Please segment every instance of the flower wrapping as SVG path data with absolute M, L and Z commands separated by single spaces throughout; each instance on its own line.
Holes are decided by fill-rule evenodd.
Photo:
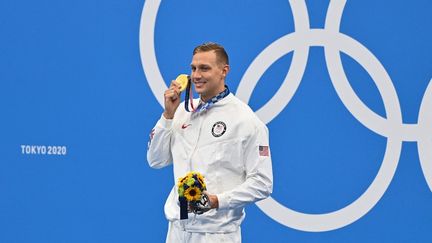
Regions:
M 206 191 L 206 185 L 204 181 L 204 177 L 198 172 L 191 171 L 187 175 L 183 177 L 178 180 L 178 191 L 180 206 L 180 219 L 188 219 L 188 213 L 189 205 L 193 205 L 198 203 L 201 199 L 203 195 L 204 191 Z

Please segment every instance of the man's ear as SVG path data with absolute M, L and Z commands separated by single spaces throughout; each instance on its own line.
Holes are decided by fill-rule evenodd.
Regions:
M 225 64 L 222 70 L 222 74 L 224 78 L 226 77 L 230 70 L 230 66 L 227 64 Z

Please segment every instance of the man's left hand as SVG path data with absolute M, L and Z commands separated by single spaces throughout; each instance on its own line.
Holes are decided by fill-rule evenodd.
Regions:
M 210 207 L 213 209 L 217 209 L 219 206 L 218 197 L 216 195 L 210 194 L 206 192 L 204 193 L 208 196 L 210 203 Z
M 192 212 L 196 214 L 202 214 L 212 209 L 217 209 L 218 207 L 218 199 L 216 195 L 213 195 L 206 192 L 204 192 L 204 196 L 203 194 L 201 200 L 190 204 L 189 207 L 190 212 Z

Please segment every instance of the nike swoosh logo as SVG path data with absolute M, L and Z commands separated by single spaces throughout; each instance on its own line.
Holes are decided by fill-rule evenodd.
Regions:
M 180 127 L 183 129 L 188 128 L 186 127 L 191 126 L 191 124 L 184 124 Z

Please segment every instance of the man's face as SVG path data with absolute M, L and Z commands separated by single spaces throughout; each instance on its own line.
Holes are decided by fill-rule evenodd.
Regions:
M 199 52 L 194 55 L 192 59 L 191 68 L 191 77 L 195 87 L 195 91 L 201 95 L 201 99 L 206 101 L 224 90 L 225 78 L 229 70 L 229 66 L 225 64 L 218 63 L 216 53 L 213 51 L 209 51 L 207 52 Z

